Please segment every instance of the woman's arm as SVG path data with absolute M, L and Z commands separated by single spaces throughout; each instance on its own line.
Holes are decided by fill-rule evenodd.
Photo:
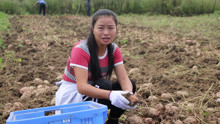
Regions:
M 132 92 L 134 91 L 132 90 L 133 88 L 132 84 L 129 78 L 128 77 L 127 73 L 125 69 L 124 64 L 120 64 L 120 65 L 115 66 L 115 72 L 118 80 L 121 86 L 123 91 L 127 91 L 125 90 Z M 135 106 L 138 102 L 139 104 L 139 101 L 137 97 L 133 94 L 129 94 L 127 97 L 127 95 L 123 96 L 130 101 L 130 105 L 129 103 L 130 106 Z
M 116 66 L 115 67 L 115 72 L 118 80 L 121 86 L 123 91 L 127 90 L 128 91 L 132 91 L 133 87 L 131 82 L 129 78 L 128 77 L 126 70 L 124 66 L 124 64 L 120 64 Z
M 88 83 L 88 71 L 89 70 L 78 67 L 75 67 L 74 65 L 73 69 L 74 68 L 75 75 L 77 82 L 76 80 L 77 84 L 76 82 L 77 86 L 77 88 L 79 92 L 80 93 L 93 98 L 104 99 L 109 99 L 109 97 L 110 91 L 96 88 L 97 87 L 92 86 L 89 84 Z
M 38 0 L 34 5 L 35 7 L 38 3 Z

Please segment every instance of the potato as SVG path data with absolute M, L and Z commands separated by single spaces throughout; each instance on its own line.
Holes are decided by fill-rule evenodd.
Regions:
M 183 122 L 179 120 L 177 120 L 173 122 L 175 123 L 173 124 L 183 124 Z
M 135 115 L 128 117 L 127 120 L 129 124 L 143 124 L 143 122 L 142 118 L 136 115 Z
M 197 120 L 193 117 L 187 117 L 183 122 L 187 124 L 198 124 Z
M 23 93 L 28 92 L 30 91 L 31 92 L 36 88 L 32 86 L 28 87 L 24 87 L 19 90 L 21 94 L 25 94 Z
M 149 118 L 145 118 L 144 121 L 145 124 L 152 124 L 153 119 L 148 117 Z
M 125 94 L 122 95 L 126 98 L 126 99 L 130 101 L 130 105 L 129 103 L 130 106 L 134 106 L 139 103 L 139 101 L 137 97 L 133 95 L 130 94 L 129 91 Z
M 220 92 L 217 92 L 216 95 L 217 98 L 220 98 Z
M 160 113 L 161 112 L 157 110 L 157 109 L 149 107 L 147 107 L 145 113 L 146 111 L 145 115 L 149 117 L 159 117 Z

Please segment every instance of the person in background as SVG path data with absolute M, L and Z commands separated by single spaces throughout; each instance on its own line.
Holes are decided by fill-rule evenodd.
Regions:
M 43 15 L 45 16 L 46 15 L 46 11 L 48 7 L 45 1 L 43 0 L 38 0 L 34 5 L 35 7 L 38 3 L 39 5 L 39 13 L 41 16 L 41 12 L 43 9 Z
M 91 16 L 91 0 L 87 0 L 86 6 L 87 12 L 87 16 Z
M 114 12 L 110 10 L 106 9 L 99 10 L 93 15 L 91 27 L 90 34 L 87 39 L 80 41 L 74 45 L 71 52 L 69 57 L 68 57 L 62 80 L 55 83 L 59 87 L 56 93 L 55 105 L 61 105 L 86 101 L 92 101 L 107 105 L 110 110 L 109 116 L 106 124 L 119 124 L 118 118 L 124 113 L 126 109 L 135 109 L 138 104 L 131 105 L 131 100 L 138 101 L 138 98 L 134 95 L 136 90 L 136 86 L 135 82 L 128 77 L 125 67 L 123 63 L 123 58 L 120 49 L 114 42 L 117 32 L 117 18 Z M 117 80 L 116 82 L 111 82 L 110 79 L 113 70 L 116 74 Z M 130 94 L 128 99 L 124 97 L 124 94 Z

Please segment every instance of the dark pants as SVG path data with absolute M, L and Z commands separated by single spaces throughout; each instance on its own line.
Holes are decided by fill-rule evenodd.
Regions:
M 91 0 L 87 0 L 86 7 L 87 11 L 87 15 L 90 16 L 91 16 Z
M 41 2 L 39 10 L 39 14 L 41 14 L 42 9 L 43 10 L 43 14 L 45 17 L 46 11 L 46 5 L 42 3 Z
M 95 82 L 89 82 L 91 85 L 96 87 L 100 89 L 111 90 L 121 90 L 121 87 L 118 81 L 113 83 L 112 83 L 108 80 L 104 79 L 100 79 L 102 80 L 99 80 Z M 116 107 L 111 104 L 110 100 L 104 99 L 98 99 L 98 103 L 100 103 L 108 106 L 108 109 L 110 109 L 110 117 L 113 118 L 118 118 L 126 111 L 121 109 L 121 108 Z M 85 101 L 91 101 L 91 100 L 95 101 L 97 100 L 86 96 L 85 96 L 83 97 Z M 133 86 L 133 90 L 134 94 L 136 90 L 136 85 L 134 81 L 132 80 L 131 80 Z M 87 97 L 87 99 L 85 98 Z

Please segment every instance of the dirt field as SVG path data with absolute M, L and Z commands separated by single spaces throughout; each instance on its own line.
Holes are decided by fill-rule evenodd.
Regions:
M 204 37 L 198 34 L 193 37 L 186 37 L 180 33 L 176 35 L 169 34 L 165 32 L 156 32 L 151 28 L 138 26 L 134 24 L 130 25 L 119 23 L 118 32 L 116 42 L 121 49 L 124 56 L 125 64 L 127 70 L 130 78 L 136 81 L 137 85 L 137 95 L 141 101 L 136 110 L 128 111 L 120 118 L 121 122 L 128 124 L 160 124 L 179 124 L 183 123 L 190 124 L 198 124 L 202 123 L 213 124 L 220 124 L 220 104 L 216 102 L 216 93 L 220 91 L 220 38 Z M 66 64 L 66 60 L 74 43 L 87 37 L 90 26 L 90 18 L 77 16 L 45 16 L 30 15 L 28 16 L 12 16 L 10 19 L 10 26 L 8 31 L 3 34 L 3 42 L 7 48 L 0 48 L 0 56 L 3 56 L 3 67 L 0 71 L 0 123 L 5 123 L 10 111 L 29 109 L 54 105 L 54 95 L 57 90 L 55 82 L 60 80 Z M 219 26 L 214 30 L 220 30 Z

